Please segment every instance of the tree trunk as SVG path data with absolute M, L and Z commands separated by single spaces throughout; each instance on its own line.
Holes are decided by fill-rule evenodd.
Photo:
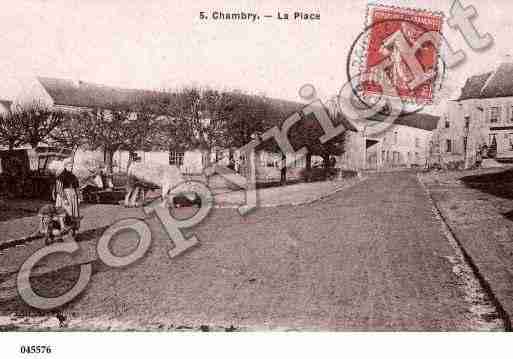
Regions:
M 133 160 L 132 157 L 132 151 L 128 151 L 128 157 L 127 162 L 126 171 L 127 173 L 130 166 L 131 165 Z
M 305 160 L 306 162 L 306 170 L 309 171 L 311 170 L 312 155 L 309 153 L 307 153 L 306 156 Z
M 286 183 L 286 175 L 287 171 L 286 162 L 286 156 L 283 152 L 282 154 L 281 161 L 280 179 L 280 183 L 281 185 L 285 185 Z
M 113 169 L 113 158 L 115 151 L 116 150 L 106 148 L 104 151 L 104 156 L 105 164 L 107 172 L 108 175 L 112 175 Z
M 228 165 L 227 167 L 232 170 L 236 169 L 235 168 L 234 160 L 234 156 L 233 149 L 230 147 L 228 151 Z

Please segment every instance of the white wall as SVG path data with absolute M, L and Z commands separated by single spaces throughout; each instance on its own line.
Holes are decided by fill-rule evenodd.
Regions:
M 25 106 L 36 102 L 50 107 L 53 106 L 53 100 L 46 91 L 39 81 L 34 75 L 29 77 L 21 77 L 17 79 L 18 85 L 12 87 L 11 93 L 7 99 L 13 101 L 13 109 L 15 109 L 17 105 Z
M 182 173 L 193 174 L 199 174 L 203 172 L 204 166 L 203 155 L 203 151 L 197 150 L 193 151 L 185 151 L 184 156 L 183 164 L 181 168 Z
M 0 104 L 0 115 L 5 115 L 9 113 L 10 112 L 10 108 L 9 108 L 1 103 Z

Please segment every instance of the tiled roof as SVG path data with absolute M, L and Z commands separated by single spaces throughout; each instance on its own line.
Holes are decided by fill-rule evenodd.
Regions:
M 485 98 L 504 97 L 513 96 L 513 63 L 502 63 L 497 69 L 496 71 L 482 89 L 481 92 L 481 97 Z
M 393 123 L 397 125 L 401 125 L 430 131 L 434 130 L 437 126 L 439 117 L 425 113 L 417 112 L 407 114 L 405 113 L 396 118 Z M 378 122 L 389 122 L 386 116 L 382 115 L 378 113 L 365 121 Z
M 458 100 L 485 98 L 508 97 L 513 96 L 513 63 L 509 62 L 504 62 L 499 65 L 495 71 L 486 73 L 485 74 L 473 76 L 468 79 L 462 89 L 461 94 Z
M 431 131 L 436 128 L 439 120 L 438 116 L 422 113 L 414 113 L 401 116 L 394 121 L 395 124 L 407 126 L 422 129 Z
M 38 77 L 38 80 L 52 98 L 55 104 L 67 106 L 93 108 L 112 108 L 132 104 L 137 101 L 154 96 L 157 92 L 145 90 L 130 89 L 126 89 L 95 84 L 80 81 L 76 83 L 70 80 L 45 77 Z
M 144 99 L 156 99 L 158 95 L 165 95 L 165 93 L 146 90 L 130 89 L 126 89 L 96 84 L 80 81 L 76 83 L 71 80 L 45 77 L 38 77 L 39 81 L 51 97 L 56 105 L 91 108 L 114 108 L 129 105 Z M 429 130 L 436 128 L 438 117 L 420 113 L 416 113 L 398 118 L 395 123 L 408 126 Z M 273 110 L 273 117 L 285 119 L 292 113 L 300 110 L 306 105 L 298 102 L 267 98 Z
M 166 96 L 167 93 L 147 90 L 131 89 L 127 89 L 96 84 L 80 81 L 76 83 L 71 80 L 46 77 L 38 77 L 39 81 L 51 97 L 56 105 L 92 108 L 109 108 L 131 104 L 139 100 L 147 98 L 156 98 L 157 95 Z M 271 98 L 266 98 L 278 117 L 286 117 L 292 113 L 300 110 L 305 105 L 297 102 Z
M 461 94 L 458 100 L 462 100 L 476 98 L 481 98 L 481 91 L 483 87 L 492 74 L 492 72 L 489 72 L 485 74 L 477 75 L 473 76 L 468 79 L 462 89 Z

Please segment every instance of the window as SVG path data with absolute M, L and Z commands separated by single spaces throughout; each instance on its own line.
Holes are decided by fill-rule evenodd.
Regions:
M 513 123 L 513 105 L 511 106 L 510 107 L 510 121 L 512 121 Z
M 450 123 L 447 119 L 445 122 L 445 128 L 450 128 Z
M 509 133 L 509 137 L 508 142 L 510 152 L 511 151 L 513 151 L 513 133 Z
M 294 163 L 294 167 L 298 168 L 302 168 L 306 167 L 306 162 L 305 158 L 298 158 L 300 159 L 296 159 Z M 277 168 L 279 167 L 277 162 L 275 165 L 276 169 Z
M 265 152 L 260 152 L 260 166 L 265 167 L 267 167 L 267 157 Z
M 446 152 L 448 153 L 452 152 L 452 141 L 449 139 L 447 139 L 446 142 Z
M 498 122 L 499 118 L 499 107 L 495 106 L 494 107 L 490 107 L 490 113 L 489 111 L 490 118 L 490 122 Z
M 465 152 L 467 151 L 467 147 L 468 139 L 465 135 L 465 137 L 463 137 L 463 147 Z
M 415 147 L 420 147 L 420 139 L 419 138 L 415 138 Z
M 469 129 L 469 126 L 470 122 L 468 118 L 466 118 L 465 121 L 465 129 Z
M 395 164 L 399 164 L 400 162 L 400 153 L 398 151 L 394 151 L 393 154 L 393 163 Z
M 170 151 L 169 156 L 169 164 L 179 166 L 183 166 L 184 152 L 178 152 Z
M 489 134 L 489 145 L 492 145 L 495 140 L 496 143 L 496 134 Z
M 131 152 L 129 153 L 130 159 L 133 162 L 141 162 L 142 160 L 141 156 L 136 152 Z

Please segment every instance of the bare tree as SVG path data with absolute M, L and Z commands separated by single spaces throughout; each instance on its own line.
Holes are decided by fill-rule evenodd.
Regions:
M 85 138 L 87 130 L 85 122 L 81 118 L 80 114 L 74 113 L 70 113 L 72 114 L 67 114 L 65 119 L 50 133 L 49 138 L 50 140 L 59 144 L 65 147 L 74 149 L 78 147 L 85 142 Z
M 86 143 L 94 150 L 101 148 L 104 153 L 104 160 L 108 172 L 111 173 L 113 164 L 113 156 L 116 151 L 126 143 L 128 134 L 126 130 L 128 124 L 130 113 L 127 111 L 112 111 L 97 108 L 97 109 L 82 112 L 81 117 L 85 127 L 85 132 L 84 132 Z
M 113 161 L 114 153 L 119 150 L 126 150 L 133 151 L 139 149 L 149 149 L 157 146 L 156 141 L 157 137 L 155 134 L 157 115 L 151 112 L 151 108 L 147 105 L 138 103 L 129 107 L 113 109 L 96 109 L 83 112 L 80 117 L 82 127 L 85 141 L 93 150 L 100 148 L 104 151 L 104 160 L 108 173 L 112 173 Z
M 34 148 L 41 142 L 45 142 L 48 138 L 50 134 L 62 121 L 64 117 L 64 112 L 56 111 L 38 102 L 27 105 L 20 105 L 16 106 L 11 115 L 14 122 L 22 131 L 23 142 L 29 144 Z
M 25 143 L 25 138 L 22 123 L 18 117 L 14 116 L 10 113 L 0 114 L 0 144 L 7 146 L 9 150 L 11 150 Z
M 76 150 L 77 151 L 81 145 L 86 144 L 87 129 L 86 124 L 76 112 L 66 114 L 66 118 L 49 134 L 49 141 L 60 145 L 68 149 L 71 149 L 73 154 L 72 159 L 74 164 Z
M 161 137 L 164 141 L 163 145 L 170 150 L 185 151 L 201 147 L 201 124 L 202 120 L 201 105 L 201 98 L 202 94 L 200 88 L 185 88 L 170 94 L 170 97 L 165 109 L 167 120 L 161 123 Z
M 201 149 L 209 150 L 216 147 L 224 144 L 222 140 L 225 133 L 224 118 L 222 113 L 227 99 L 226 95 L 215 89 L 206 89 L 189 87 L 181 89 L 173 92 L 169 92 L 165 106 L 162 107 L 162 111 L 166 116 L 158 125 L 158 141 L 161 148 L 168 150 L 184 152 L 188 150 Z

